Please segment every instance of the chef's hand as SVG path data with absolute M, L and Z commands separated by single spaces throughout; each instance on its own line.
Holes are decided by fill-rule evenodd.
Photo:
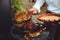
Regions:
M 31 12 L 33 14 L 37 14 L 37 9 L 36 8 L 32 8 L 27 11 Z

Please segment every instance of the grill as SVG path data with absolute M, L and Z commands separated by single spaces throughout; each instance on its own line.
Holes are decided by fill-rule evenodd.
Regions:
M 43 24 L 38 22 L 38 23 L 35 23 L 30 19 L 19 23 L 19 22 L 16 23 L 16 22 L 14 22 L 14 26 L 13 27 L 11 27 L 11 36 L 12 36 L 13 40 L 47 40 L 47 38 L 49 34 L 49 31 L 45 30 L 47 28 L 43 26 Z M 23 12 L 23 16 L 25 14 L 25 12 Z M 20 17 L 19 15 L 21 15 L 20 13 L 19 15 L 16 15 Z M 26 14 L 27 15 L 27 14 Z M 21 16 L 22 17 L 22 16 Z
M 48 39 L 49 31 L 47 30 L 43 31 L 40 36 L 32 38 L 30 38 L 28 39 L 24 37 L 25 33 L 24 32 L 16 31 L 18 30 L 14 27 L 11 27 L 11 35 L 13 40 L 47 40 Z
M 43 24 L 38 22 L 38 23 L 34 23 L 31 20 L 26 21 L 22 23 L 18 23 L 19 25 L 21 25 L 20 27 L 17 27 L 16 25 L 14 27 L 11 27 L 11 34 L 13 38 L 17 40 L 46 40 L 49 39 L 50 36 L 51 36 L 51 40 L 53 39 L 53 37 L 55 35 L 56 27 L 57 27 L 58 23 L 56 20 L 55 22 L 50 22 L 50 20 L 48 22 L 46 20 L 43 20 L 44 23 Z M 54 33 L 52 37 L 52 33 Z M 51 14 L 48 14 L 50 16 Z M 22 26 L 21 24 L 23 24 Z M 53 30 L 53 28 L 55 29 Z M 36 37 L 35 35 L 37 35 Z M 51 33 L 49 34 L 49 33 Z M 43 15 L 42 15 L 43 16 Z M 45 16 L 46 16 L 46 15 Z M 42 21 L 42 20 L 41 20 Z M 46 28 L 47 28 L 47 29 Z M 45 29 L 46 29 L 46 30 Z M 55 30 L 55 31 L 54 31 Z

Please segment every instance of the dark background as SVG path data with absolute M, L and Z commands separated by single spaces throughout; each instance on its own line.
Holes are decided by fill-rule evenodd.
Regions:
M 10 31 L 10 29 L 12 25 L 11 13 L 10 0 L 0 0 L 0 40 L 11 40 Z

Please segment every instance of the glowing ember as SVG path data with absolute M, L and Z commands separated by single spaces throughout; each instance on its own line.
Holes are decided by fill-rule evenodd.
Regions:
M 37 37 L 41 35 L 41 33 L 47 28 L 45 28 L 38 30 L 39 31 L 32 33 L 34 32 L 28 32 L 25 36 L 26 39 L 29 38 Z
M 15 14 L 15 21 L 18 22 L 26 21 L 30 19 L 31 15 L 27 12 L 22 12 L 18 14 Z
M 17 14 L 15 15 L 15 20 L 16 22 L 22 22 L 23 21 L 23 23 L 20 23 L 20 24 L 16 24 L 17 26 L 16 26 L 20 30 L 20 28 L 23 28 L 23 29 L 21 29 L 21 30 L 23 30 L 23 32 L 27 33 L 24 36 L 28 40 L 29 38 L 37 37 L 37 36 L 40 36 L 41 34 L 46 28 L 42 28 L 42 27 L 40 27 L 40 24 L 39 25 L 35 25 L 35 23 L 30 20 L 29 19 L 31 18 L 31 14 L 29 14 L 25 12 L 22 12 L 21 14 Z M 28 20 L 29 20 L 29 21 Z M 24 30 L 23 29 L 24 29 Z

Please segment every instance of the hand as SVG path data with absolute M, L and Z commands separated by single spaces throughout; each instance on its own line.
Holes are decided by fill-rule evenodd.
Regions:
M 36 8 L 32 8 L 28 10 L 29 12 L 33 14 L 37 14 L 37 12 Z

